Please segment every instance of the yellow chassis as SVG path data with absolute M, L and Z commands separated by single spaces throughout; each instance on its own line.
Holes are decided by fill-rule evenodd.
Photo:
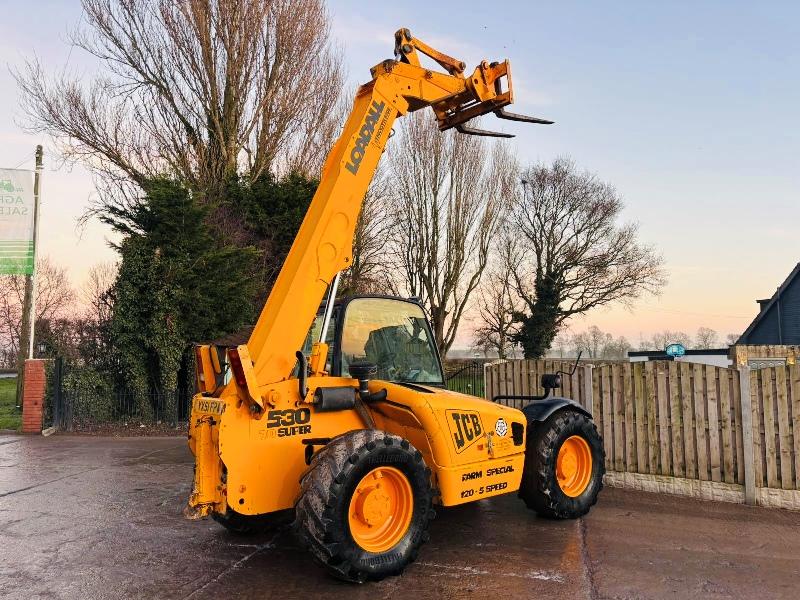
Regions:
M 271 387 L 266 394 L 287 399 L 266 412 L 265 418 L 254 420 L 247 405 L 237 395 L 220 398 L 194 396 L 189 434 L 190 446 L 196 457 L 194 489 L 190 503 L 197 517 L 213 512 L 224 513 L 228 505 L 240 514 L 255 515 L 293 508 L 299 492 L 299 481 L 307 468 L 305 440 L 324 440 L 352 430 L 368 428 L 355 409 L 319 413 L 312 404 L 293 401 L 299 394 L 296 380 L 288 380 Z M 477 398 L 431 387 L 414 389 L 401 385 L 374 380 L 369 388 L 388 390 L 388 400 L 371 403 L 368 408 L 377 429 L 390 432 L 409 440 L 422 454 L 432 473 L 432 486 L 440 492 L 437 503 L 450 506 L 514 491 L 519 488 L 524 461 L 525 417 L 520 411 Z M 351 379 L 326 377 L 309 379 L 309 386 L 353 384 Z

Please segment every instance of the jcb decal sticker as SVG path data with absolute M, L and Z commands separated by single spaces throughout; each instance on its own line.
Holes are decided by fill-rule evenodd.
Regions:
M 307 434 L 311 432 L 311 425 L 308 424 L 311 418 L 311 411 L 307 407 L 295 410 L 290 409 L 284 410 L 272 410 L 267 413 L 267 430 L 277 428 L 277 433 L 268 437 L 287 437 L 302 434 Z
M 457 453 L 460 453 L 478 440 L 484 431 L 479 411 L 463 411 L 447 410 L 446 416 L 454 444 Z

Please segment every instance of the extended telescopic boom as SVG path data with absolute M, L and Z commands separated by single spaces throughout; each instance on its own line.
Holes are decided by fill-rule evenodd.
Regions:
M 265 406 L 257 388 L 286 379 L 294 368 L 297 350 L 301 345 L 323 299 L 336 274 L 351 265 L 354 231 L 363 200 L 372 179 L 396 118 L 428 106 L 432 107 L 441 130 L 454 128 L 461 133 L 507 137 L 512 135 L 470 128 L 467 124 L 471 119 L 490 113 L 504 119 L 548 125 L 551 121 L 504 112 L 504 107 L 513 102 L 510 65 L 508 61 L 490 63 L 484 60 L 468 77 L 464 75 L 465 64 L 439 52 L 412 36 L 407 28 L 396 32 L 395 59 L 384 61 L 371 69 L 372 80 L 358 89 L 352 111 L 339 138 L 327 157 L 318 188 L 279 275 L 246 346 L 238 348 L 241 359 L 252 358 L 253 370 L 248 369 L 248 394 L 256 411 Z M 320 373 L 325 363 L 327 346 L 319 340 L 312 351 L 311 370 Z M 446 72 L 433 71 L 420 65 L 420 52 L 437 62 Z

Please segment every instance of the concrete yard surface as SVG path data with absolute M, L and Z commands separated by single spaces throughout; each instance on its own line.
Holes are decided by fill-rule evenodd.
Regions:
M 357 587 L 331 579 L 296 543 L 288 530 L 250 538 L 233 537 L 211 520 L 189 522 L 181 514 L 191 485 L 192 459 L 183 438 L 118 438 L 58 435 L 47 437 L 0 436 L 0 597 L 17 599 L 50 598 L 227 598 L 375 599 L 380 598 L 582 598 L 800 598 L 800 513 L 707 502 L 606 488 L 589 516 L 579 521 L 557 522 L 537 518 L 514 494 L 450 509 L 439 508 L 431 529 L 431 540 L 403 576 Z

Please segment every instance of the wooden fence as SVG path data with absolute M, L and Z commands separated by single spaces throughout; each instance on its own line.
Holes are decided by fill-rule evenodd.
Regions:
M 484 375 L 485 397 L 491 400 L 498 395 L 538 395 L 544 393 L 540 385 L 541 375 L 558 371 L 571 372 L 575 362 L 544 360 L 509 360 L 484 365 Z M 591 370 L 581 365 L 572 376 L 562 374 L 562 387 L 559 393 L 574 400 L 591 411 L 592 403 Z M 520 409 L 526 402 L 519 400 L 510 400 L 502 403 Z
M 800 508 L 800 367 L 793 365 L 751 370 L 746 367 L 734 369 L 683 362 L 607 363 L 596 367 L 581 366 L 572 377 L 565 377 L 561 395 L 571 397 L 592 411 L 596 424 L 604 439 L 609 483 L 626 487 L 686 494 L 707 498 L 795 508 Z M 485 366 L 486 396 L 540 394 L 539 378 L 542 373 L 568 369 L 566 363 L 546 361 L 509 361 Z M 522 401 L 506 403 L 519 408 Z

